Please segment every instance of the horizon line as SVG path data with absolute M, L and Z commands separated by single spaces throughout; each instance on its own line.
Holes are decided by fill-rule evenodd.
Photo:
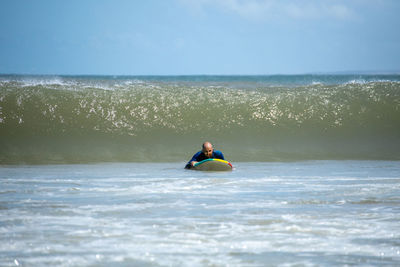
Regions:
M 387 71 L 332 71 L 320 72 L 286 73 L 275 73 L 253 74 L 198 74 L 98 74 L 64 74 L 60 73 L 56 74 L 46 73 L 0 73 L 0 76 L 113 76 L 117 77 L 132 76 L 141 77 L 139 76 L 148 77 L 153 77 L 162 76 L 169 77 L 196 76 L 250 76 L 286 76 L 309 75 L 400 75 L 400 70 L 389 70 Z

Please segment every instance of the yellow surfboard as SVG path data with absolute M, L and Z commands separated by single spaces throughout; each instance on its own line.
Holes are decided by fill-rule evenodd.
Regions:
M 205 171 L 231 171 L 232 169 L 232 164 L 227 161 L 219 159 L 212 158 L 210 159 L 206 159 L 202 161 L 195 163 L 192 169 L 196 170 Z

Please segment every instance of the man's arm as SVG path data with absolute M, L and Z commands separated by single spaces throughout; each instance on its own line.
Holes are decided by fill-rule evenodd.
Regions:
M 201 153 L 202 152 L 197 152 L 197 153 L 193 155 L 192 159 L 188 162 L 185 168 L 189 168 L 195 166 L 193 165 L 199 161 L 198 159 Z

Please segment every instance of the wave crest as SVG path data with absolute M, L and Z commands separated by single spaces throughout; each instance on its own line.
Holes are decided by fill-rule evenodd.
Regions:
M 234 88 L 230 86 L 212 86 L 199 84 L 148 82 L 136 81 L 123 83 L 113 80 L 102 82 L 91 80 L 87 82 L 75 80 L 61 83 L 18 84 L 14 80 L 0 83 L 0 98 L 1 162 L 94 161 L 174 161 L 189 157 L 194 145 L 205 140 L 211 140 L 231 154 L 232 160 L 257 161 L 331 158 L 346 158 L 367 159 L 371 158 L 400 159 L 400 84 L 396 82 L 351 83 L 335 85 L 312 84 L 307 86 L 285 87 Z

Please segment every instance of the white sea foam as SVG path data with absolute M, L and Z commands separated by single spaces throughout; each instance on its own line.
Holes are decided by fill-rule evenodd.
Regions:
M 20 265 L 43 265 L 54 264 L 62 266 L 79 265 L 164 265 L 201 266 L 208 265 L 259 266 L 269 262 L 274 265 L 306 264 L 311 265 L 339 265 L 344 262 L 357 264 L 361 261 L 373 265 L 396 265 L 400 262 L 399 225 L 400 214 L 397 208 L 400 199 L 396 197 L 400 192 L 398 174 L 400 170 L 397 162 L 369 161 L 318 161 L 314 162 L 274 163 L 236 163 L 236 170 L 228 173 L 213 173 L 195 172 L 182 169 L 183 164 L 116 164 L 25 166 L 4 166 L 0 175 L 1 238 L 0 247 L 1 258 L 0 265 L 14 265 L 16 259 Z
M 24 78 L 17 81 L 21 82 L 23 87 L 39 86 L 43 86 L 60 85 L 58 86 L 70 85 L 71 83 L 71 81 L 66 81 L 60 77 L 33 77 L 29 78 Z

